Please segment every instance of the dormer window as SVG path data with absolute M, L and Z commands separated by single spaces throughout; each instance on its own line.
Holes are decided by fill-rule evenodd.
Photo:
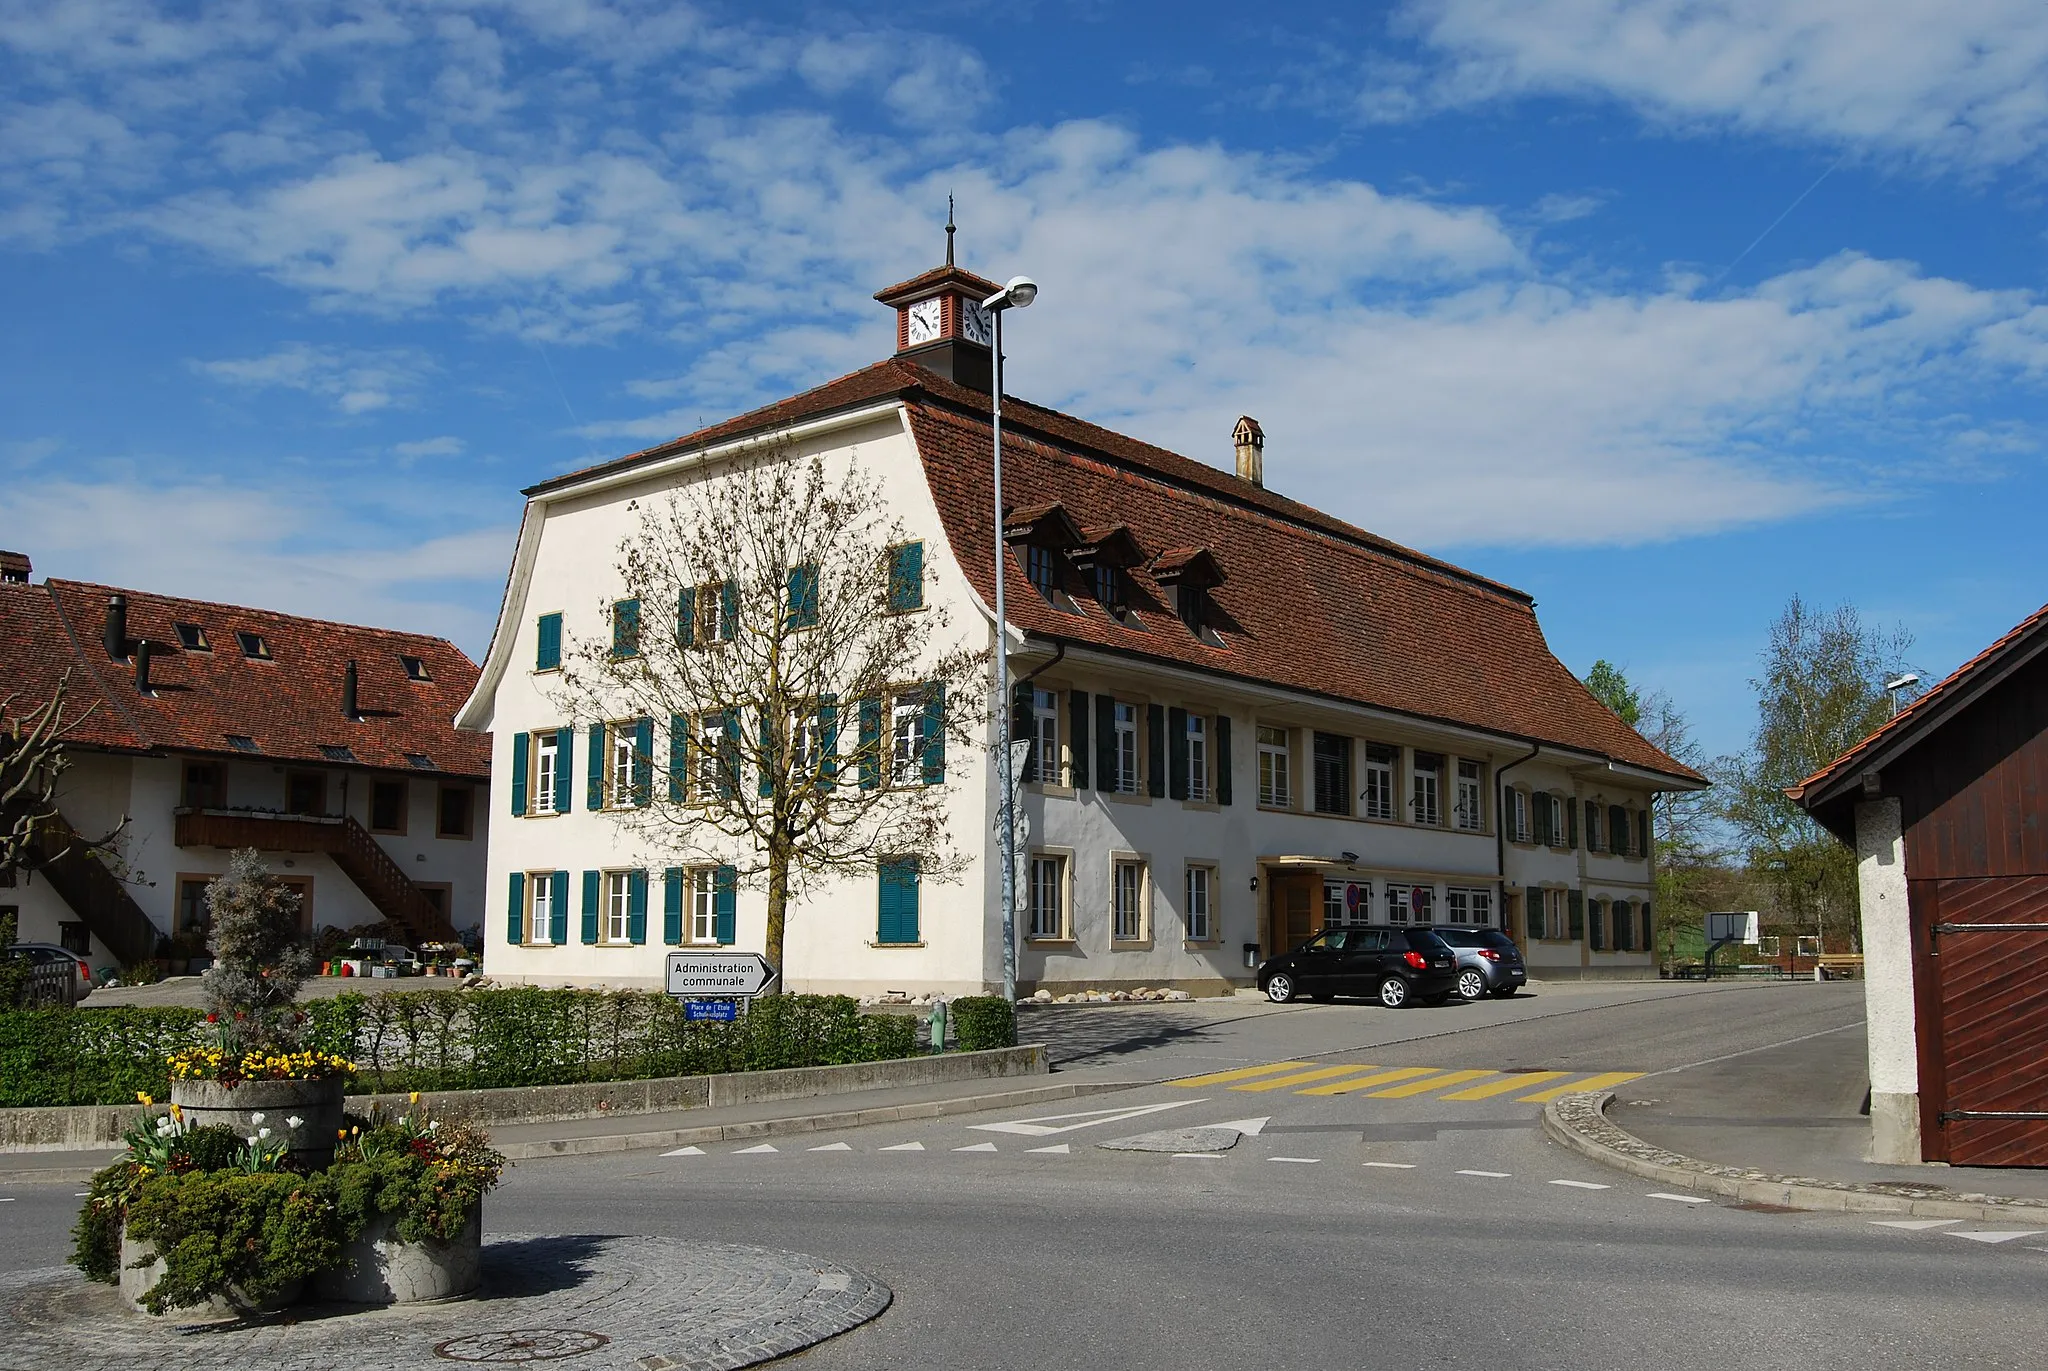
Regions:
M 254 753 L 261 750 L 252 736 L 239 734 L 226 734 L 225 738 L 230 747 L 238 751 Z
M 239 629 L 235 636 L 244 659 L 269 661 L 273 658 L 269 644 L 261 634 Z
M 1027 578 L 1049 602 L 1053 599 L 1058 589 L 1058 577 L 1053 551 L 1041 546 L 1031 545 L 1026 548 L 1025 562 Z
M 422 682 L 431 681 L 432 677 L 423 659 L 417 656 L 401 654 L 400 660 L 408 680 Z
M 1175 594 L 1177 616 L 1192 634 L 1201 637 L 1206 618 L 1205 609 L 1206 593 L 1202 588 L 1184 583 L 1176 587 Z
M 1225 581 L 1221 566 L 1205 547 L 1174 549 L 1160 555 L 1152 565 L 1153 578 L 1172 592 L 1176 615 L 1196 638 L 1211 646 L 1224 646 L 1221 634 L 1211 625 L 1210 590 Z
M 194 623 L 179 622 L 173 625 L 182 650 L 190 652 L 210 652 L 210 643 L 202 626 Z
M 1092 579 L 1094 595 L 1100 605 L 1113 616 L 1121 615 L 1127 606 L 1128 598 L 1123 569 L 1117 566 L 1099 562 L 1093 569 Z

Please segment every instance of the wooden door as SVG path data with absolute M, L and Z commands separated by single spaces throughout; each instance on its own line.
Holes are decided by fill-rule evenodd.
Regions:
M 1269 936 L 1266 956 L 1274 956 L 1293 951 L 1314 936 L 1318 911 L 1317 892 L 1318 878 L 1313 875 L 1290 874 L 1269 876 Z
M 1925 1028 L 1920 1046 L 1924 1152 L 1928 1159 L 1975 1166 L 2048 1166 L 2048 876 L 1912 881 L 1915 924 L 1924 929 L 1922 966 L 1930 975 L 1919 999 Z

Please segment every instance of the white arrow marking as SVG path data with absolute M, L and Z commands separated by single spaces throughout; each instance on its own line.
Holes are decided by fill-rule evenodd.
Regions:
M 1212 1126 L 1233 1129 L 1245 1136 L 1260 1136 L 1264 1127 L 1270 1121 L 1271 1115 L 1262 1117 L 1237 1120 L 1218 1124 Z
M 1038 1154 L 1054 1154 L 1067 1155 L 1071 1153 L 1071 1145 L 1064 1143 L 1053 1145 L 1027 1149 L 1028 1152 Z
M 1700 1204 L 1709 1203 L 1708 1198 L 1665 1192 L 1649 1192 L 1646 1197 L 1691 1204 Z
M 1315 1158 L 1288 1156 L 1276 1156 L 1266 1159 L 1271 1162 L 1309 1164 L 1319 1163 L 1320 1158 Z
M 1466 1176 L 1489 1178 L 1510 1178 L 1511 1174 L 1487 1170 L 1458 1170 L 1456 1174 Z
M 736 1150 L 735 1155 L 741 1155 L 775 1153 L 779 1151 L 773 1144 L 764 1143 L 754 1146 Z
M 999 1149 L 992 1141 L 976 1144 L 968 1145 L 951 1149 L 957 1152 L 993 1153 Z
M 1368 1161 L 1361 1164 L 1366 1167 L 1390 1169 L 1416 1169 L 1416 1164 L 1401 1163 L 1382 1161 Z
M 691 1156 L 704 1155 L 703 1150 L 695 1146 L 687 1146 L 660 1154 L 665 1157 Z
M 837 1142 L 814 1147 L 807 1149 L 812 1152 L 835 1152 L 852 1151 L 850 1145 L 844 1142 Z
M 1874 1220 L 1870 1222 L 1876 1225 L 1915 1231 L 1922 1231 L 1944 1227 L 1963 1222 L 1959 1219 L 1916 1219 L 1914 1220 Z
M 878 1151 L 890 1152 L 897 1151 L 925 1151 L 924 1145 L 919 1140 L 906 1143 L 882 1147 Z
M 1610 1185 L 1572 1180 L 1558 1179 L 1548 1182 L 1553 1185 L 1588 1190 L 1604 1190 L 1610 1188 Z
M 1072 1113 L 1016 1121 L 969 1126 L 973 1129 L 1036 1136 L 1052 1135 L 1127 1119 L 1202 1102 L 1199 1098 L 1148 1105 Z
M 2044 1230 L 1973 1230 L 1969 1231 L 1952 1231 L 1945 1235 L 1990 1244 L 1998 1244 L 2025 1237 L 2037 1235 Z

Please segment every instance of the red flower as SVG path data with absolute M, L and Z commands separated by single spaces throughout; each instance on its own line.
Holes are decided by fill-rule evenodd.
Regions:
M 217 1023 L 219 1015 L 215 1012 L 208 1012 L 205 1017 L 206 1022 L 211 1023 Z

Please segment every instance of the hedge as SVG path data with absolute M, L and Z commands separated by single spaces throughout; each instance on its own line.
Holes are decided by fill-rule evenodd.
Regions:
M 911 1057 L 919 1053 L 914 1018 L 863 1014 L 851 997 L 788 995 L 759 1000 L 735 1023 L 687 1022 L 679 1004 L 661 993 L 515 988 L 352 994 L 307 1002 L 309 1046 L 338 1051 L 360 1064 L 351 1093 L 553 1085 L 813 1066 Z M 200 1010 L 129 1007 L 0 1012 L 0 1103 L 9 1106 L 131 1103 L 139 1090 L 164 1098 L 169 1092 L 163 1057 L 169 1049 L 204 1037 Z
M 954 1029 L 955 1047 L 961 1051 L 975 1051 L 1016 1046 L 1016 1025 L 1014 1005 L 1000 996 L 973 996 L 954 999 L 948 1007 Z

